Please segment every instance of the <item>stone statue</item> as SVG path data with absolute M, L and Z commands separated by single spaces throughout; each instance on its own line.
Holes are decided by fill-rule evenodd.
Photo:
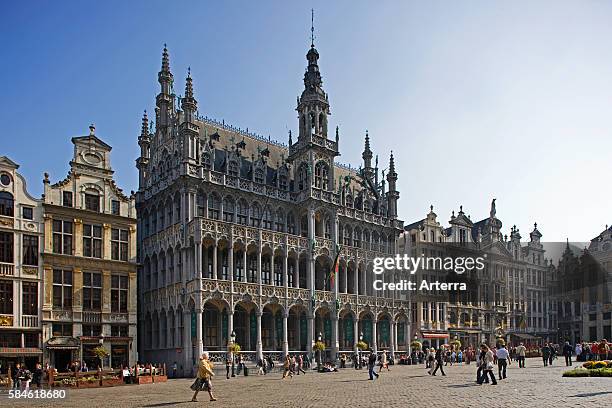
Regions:
M 496 200 L 494 197 L 491 203 L 490 217 L 493 218 L 495 218 L 496 214 L 496 206 L 495 202 Z

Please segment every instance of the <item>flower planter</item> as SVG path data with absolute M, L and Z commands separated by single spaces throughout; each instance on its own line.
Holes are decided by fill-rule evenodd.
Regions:
M 97 378 L 96 380 L 91 382 L 89 381 L 79 381 L 77 387 L 80 388 L 96 388 L 100 387 L 100 382 Z
M 165 375 L 157 375 L 153 377 L 153 382 L 156 383 L 167 382 L 167 376 Z
M 148 376 L 141 376 L 137 377 L 137 383 L 140 384 L 148 384 L 153 383 L 153 378 L 154 377 L 146 375 Z
M 109 387 L 123 385 L 124 383 L 122 379 L 120 378 L 113 378 L 111 379 L 102 379 L 102 386 L 105 387 Z

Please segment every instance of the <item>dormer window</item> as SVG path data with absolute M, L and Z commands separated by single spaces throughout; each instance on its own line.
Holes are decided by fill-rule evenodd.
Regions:
M 279 189 L 283 191 L 287 191 L 288 187 L 288 179 L 286 175 L 283 174 L 279 176 Z
M 86 193 L 84 196 L 85 205 L 85 209 L 88 210 L 98 212 L 100 211 L 100 196 L 97 194 Z
M 256 169 L 254 175 L 254 179 L 255 183 L 263 184 L 264 182 L 264 173 L 262 169 Z
M 324 190 L 328 190 L 329 182 L 328 183 L 329 175 L 329 169 L 326 163 L 321 161 L 316 164 L 315 169 L 315 187 L 320 188 Z
M 202 164 L 204 168 L 204 169 L 209 170 L 211 169 L 211 158 L 209 153 L 204 153 L 202 156 Z
M 238 162 L 234 160 L 233 160 L 229 162 L 229 165 L 228 172 L 230 176 L 237 177 L 239 176 L 239 169 Z

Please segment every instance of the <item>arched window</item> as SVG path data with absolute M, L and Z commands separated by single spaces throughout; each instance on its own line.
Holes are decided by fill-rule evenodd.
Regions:
M 303 215 L 301 218 L 300 223 L 300 235 L 303 237 L 308 237 L 308 217 L 307 215 Z
M 306 188 L 308 181 L 308 167 L 307 163 L 303 162 L 300 166 L 298 170 L 298 190 L 302 190 Z
M 272 213 L 270 208 L 269 206 L 265 208 L 263 215 L 263 228 L 272 230 L 273 228 L 273 224 Z
M 181 194 L 177 193 L 174 198 L 174 208 L 175 218 L 175 222 L 180 222 L 181 220 L 181 200 L 180 195 Z
M 316 117 L 313 111 L 310 114 L 310 133 L 313 134 L 315 133 L 316 129 Z
M 156 207 L 153 207 L 150 212 L 151 226 L 150 234 L 154 234 L 157 233 L 157 211 Z
M 287 214 L 287 232 L 290 234 L 296 234 L 296 228 L 295 217 L 292 211 Z
M 368 198 L 364 198 L 363 203 L 363 208 L 365 212 L 371 212 L 371 203 L 369 199 Z
M 364 229 L 363 234 L 363 248 L 368 249 L 370 249 L 370 233 L 369 231 Z
M 229 161 L 229 165 L 228 172 L 230 176 L 238 177 L 239 175 L 239 168 L 238 161 L 234 160 Z
M 343 239 L 344 245 L 349 246 L 351 246 L 351 239 L 352 231 L 350 227 L 351 226 L 345 225 L 344 230 Z
M 207 152 L 202 155 L 202 166 L 207 170 L 211 170 L 212 166 L 211 158 L 210 153 Z
M 353 208 L 353 198 L 351 194 L 346 194 L 345 201 L 345 203 L 346 207 L 351 208 Z
M 209 197 L 208 202 L 208 218 L 216 220 L 220 220 L 220 206 L 221 202 L 220 198 L 216 193 L 212 193 Z
M 13 217 L 14 215 L 14 199 L 12 194 L 8 192 L 4 191 L 0 193 L 0 215 L 4 216 Z
M 246 225 L 248 224 L 248 220 L 249 210 L 248 204 L 245 199 L 240 199 L 237 204 L 237 221 L 239 224 Z
M 276 213 L 275 226 L 276 231 L 280 232 L 284 232 L 285 230 L 285 217 L 284 212 L 282 208 L 279 208 Z
M 287 191 L 288 189 L 288 178 L 286 174 L 281 174 L 279 177 L 279 189 L 283 191 Z
M 358 247 L 362 246 L 361 245 L 361 232 L 360 228 L 355 228 L 353 234 L 353 246 Z
M 321 112 L 319 115 L 319 132 L 321 135 L 325 135 L 327 132 L 326 119 L 325 115 L 326 116 L 324 112 Z
M 197 216 L 202 217 L 206 216 L 205 215 L 206 205 L 206 197 L 205 193 L 201 190 L 199 190 L 198 189 L 196 201 L 197 199 Z
M 327 164 L 323 161 L 319 161 L 315 167 L 315 187 L 320 188 L 324 190 L 328 190 L 329 181 L 329 168 Z
M 172 225 L 173 223 L 173 201 L 169 198 L 166 202 L 166 226 Z
M 223 220 L 227 222 L 234 222 L 234 199 L 229 196 L 224 198 L 223 205 Z
M 264 182 L 264 173 L 263 169 L 256 169 L 254 175 L 254 180 L 256 183 L 263 184 Z
M 324 221 L 324 236 L 326 239 L 330 239 L 331 237 L 331 221 L 329 217 L 326 217 Z
M 258 203 L 253 203 L 250 208 L 250 216 L 251 226 L 258 227 L 259 227 L 261 218 L 261 209 Z

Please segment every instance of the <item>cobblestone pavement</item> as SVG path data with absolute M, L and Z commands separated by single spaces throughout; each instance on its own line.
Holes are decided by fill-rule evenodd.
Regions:
M 430 377 L 422 366 L 392 366 L 390 372 L 384 371 L 378 380 L 368 382 L 366 370 L 345 369 L 338 373 L 316 373 L 312 372 L 289 379 L 281 380 L 281 374 L 276 372 L 263 376 L 238 377 L 228 380 L 218 374 L 214 379 L 214 389 L 218 402 L 210 402 L 206 393 L 202 392 L 198 395 L 199 403 L 189 403 L 192 393 L 189 388 L 192 380 L 186 379 L 170 380 L 166 383 L 94 389 L 69 390 L 68 400 L 51 402 L 15 401 L 0 400 L 1 406 L 36 406 L 113 408 L 134 407 L 190 407 L 209 406 L 238 408 L 238 407 L 401 407 L 411 406 L 431 408 L 438 407 L 612 407 L 612 378 L 562 378 L 561 374 L 566 369 L 560 365 L 544 368 L 539 361 L 528 359 L 526 369 L 519 369 L 515 363 L 508 368 L 508 379 L 500 381 L 497 386 L 475 384 L 475 364 L 469 365 L 446 367 L 447 376 Z

